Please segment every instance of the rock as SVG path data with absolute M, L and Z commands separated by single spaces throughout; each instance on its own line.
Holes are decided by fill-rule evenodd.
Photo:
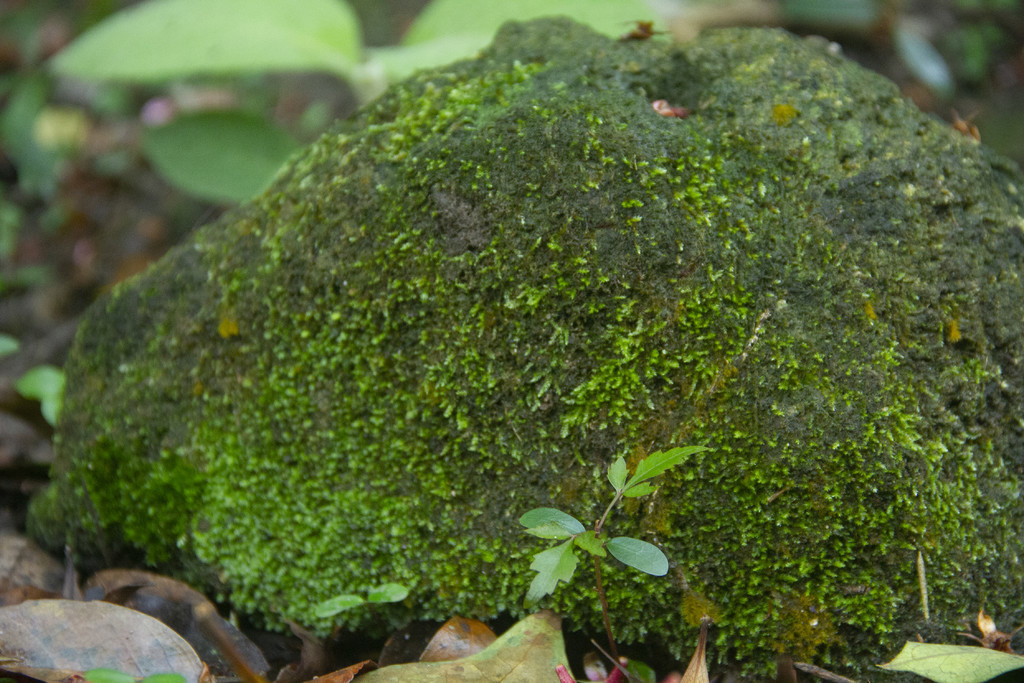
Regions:
M 341 615 L 350 628 L 420 616 L 522 614 L 531 556 L 546 546 L 522 534 L 516 519 L 531 507 L 548 503 L 590 520 L 609 499 L 604 473 L 611 461 L 688 443 L 711 447 L 666 477 L 660 490 L 611 518 L 612 530 L 662 545 L 673 565 L 664 579 L 612 567 L 606 575 L 614 624 L 623 640 L 663 645 L 684 658 L 701 612 L 713 612 L 719 626 L 714 658 L 753 678 L 771 669 L 777 651 L 826 664 L 872 665 L 915 632 L 947 635 L 981 606 L 1015 624 L 1023 603 L 1021 474 L 1024 463 L 1024 178 L 1014 165 L 903 101 L 892 84 L 835 55 L 825 45 L 771 30 L 728 29 L 677 47 L 661 40 L 619 43 L 564 20 L 506 26 L 482 57 L 418 75 L 399 85 L 297 156 L 267 193 L 195 235 L 153 267 L 97 302 L 83 322 L 67 369 L 68 386 L 53 487 L 33 504 L 33 530 L 54 545 L 70 541 L 82 556 L 129 547 L 223 591 L 240 610 L 328 629 L 310 608 L 323 599 L 393 581 L 413 589 L 407 605 Z M 575 584 L 558 590 L 550 605 L 599 632 L 600 617 L 586 565 Z M 926 568 L 932 624 L 923 623 L 917 554 Z

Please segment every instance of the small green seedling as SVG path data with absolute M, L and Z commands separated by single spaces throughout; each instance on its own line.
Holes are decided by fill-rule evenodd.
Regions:
M 15 384 L 15 390 L 26 398 L 39 401 L 41 405 L 41 411 L 45 419 L 51 426 L 55 426 L 62 406 L 65 383 L 65 376 L 62 369 L 49 365 L 41 365 L 29 369 Z
M 135 677 L 128 673 L 116 669 L 104 668 L 96 668 L 85 672 L 82 677 L 90 683 L 186 683 L 185 677 L 179 674 L 171 673 L 154 674 L 141 679 Z
M 601 604 L 612 653 L 617 659 L 617 652 L 611 632 L 607 602 L 601 581 L 600 560 L 610 554 L 621 562 L 640 571 L 656 576 L 662 576 L 668 572 L 668 560 L 662 551 L 654 545 L 635 538 L 621 536 L 609 538 L 606 533 L 605 524 L 611 511 L 624 498 L 635 498 L 653 493 L 657 489 L 650 481 L 694 454 L 706 450 L 704 446 L 687 446 L 653 453 L 639 462 L 630 477 L 625 458 L 620 456 L 608 468 L 608 480 L 616 493 L 602 515 L 589 530 L 576 518 L 555 508 L 541 507 L 526 512 L 519 520 L 529 534 L 546 539 L 564 540 L 560 544 L 536 554 L 530 568 L 537 572 L 527 593 L 526 602 L 531 605 L 554 591 L 559 582 L 570 582 L 579 562 L 574 548 L 579 548 L 591 555 L 595 567 L 596 587 Z
M 393 583 L 387 583 L 370 590 L 365 598 L 358 595 L 350 594 L 339 595 L 326 600 L 315 606 L 314 615 L 321 618 L 331 617 L 341 612 L 366 604 L 377 604 L 403 601 L 409 595 L 409 589 L 401 584 Z

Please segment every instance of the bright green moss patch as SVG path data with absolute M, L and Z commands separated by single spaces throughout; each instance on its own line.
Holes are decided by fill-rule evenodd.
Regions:
M 411 588 L 410 603 L 377 609 L 390 619 L 521 612 L 535 546 L 515 522 L 524 511 L 548 503 L 587 518 L 612 460 L 688 443 L 711 446 L 671 474 L 658 493 L 617 513 L 616 529 L 662 546 L 673 564 L 663 580 L 611 569 L 609 602 L 621 637 L 684 652 L 679 628 L 705 607 L 718 615 L 716 661 L 755 677 L 771 669 L 778 651 L 833 667 L 864 668 L 910 633 L 952 629 L 981 606 L 1012 621 L 1023 603 L 1020 541 L 1024 359 L 1024 179 L 1010 164 L 903 102 L 892 85 L 809 42 L 771 31 L 718 30 L 682 47 L 658 41 L 618 43 L 561 21 L 509 26 L 480 58 L 424 73 L 393 89 L 297 157 L 265 195 L 213 226 L 96 305 L 84 321 L 71 359 L 54 486 L 34 507 L 33 527 L 55 545 L 69 540 L 81 554 L 133 546 L 223 590 L 237 606 L 278 625 L 285 617 L 326 630 L 311 608 L 329 597 L 395 581 Z M 552 602 L 577 624 L 599 624 L 599 611 L 588 594 L 561 590 Z M 916 564 L 918 551 L 926 561 L 933 625 L 922 624 Z M 660 116 L 650 103 L 658 98 L 693 112 L 686 118 Z M 370 626 L 367 611 L 340 614 L 349 627 Z

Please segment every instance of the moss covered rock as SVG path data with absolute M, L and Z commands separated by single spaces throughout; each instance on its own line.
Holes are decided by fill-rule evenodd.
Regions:
M 662 643 L 680 654 L 693 640 L 687 622 L 710 610 L 718 620 L 716 657 L 759 676 L 781 651 L 825 664 L 877 662 L 904 635 L 924 631 L 917 562 L 923 560 L 936 633 L 983 607 L 1008 619 L 1024 604 L 1020 500 L 1024 445 L 1024 179 L 1013 165 L 903 101 L 892 84 L 835 55 L 825 44 L 769 30 L 717 30 L 688 45 L 610 41 L 566 20 L 506 26 L 480 58 L 425 72 L 398 86 L 298 155 L 266 194 L 211 226 L 96 304 L 83 322 L 71 359 L 54 485 L 32 508 L 37 534 L 87 553 L 130 546 L 224 590 L 236 606 L 278 624 L 284 617 L 325 629 L 310 607 L 326 598 L 393 580 L 412 587 L 410 602 L 382 612 L 391 619 L 523 611 L 530 555 L 543 547 L 516 525 L 522 511 L 549 503 L 588 519 L 606 499 L 605 469 L 612 460 L 688 443 L 711 446 L 666 477 L 661 489 L 610 520 L 616 530 L 662 545 L 673 565 L 665 579 L 611 569 L 611 610 L 622 639 Z M 578 586 L 559 589 L 552 603 L 579 624 L 599 622 L 585 566 Z M 367 611 L 342 615 L 350 627 L 373 620 Z

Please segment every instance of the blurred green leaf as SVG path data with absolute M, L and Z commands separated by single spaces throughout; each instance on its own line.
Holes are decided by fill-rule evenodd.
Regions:
M 896 51 L 901 60 L 921 83 L 937 94 L 943 97 L 951 97 L 956 88 L 949 68 L 944 59 L 928 40 L 909 24 L 902 22 L 895 27 L 893 34 Z
M 15 390 L 23 396 L 40 402 L 42 414 L 49 424 L 55 426 L 62 406 L 65 382 L 65 376 L 62 370 L 50 365 L 41 365 L 28 370 L 15 384 Z
M 624 537 L 617 537 L 608 541 L 606 547 L 609 553 L 621 562 L 640 571 L 656 576 L 664 576 L 668 570 L 668 561 L 663 552 L 654 545 L 634 538 Z
M 6 334 L 0 333 L 0 357 L 8 355 L 15 352 L 19 349 L 19 342 L 12 336 Z
M 142 82 L 158 82 L 187 76 L 248 73 L 290 70 L 326 70 L 346 77 L 360 57 L 360 38 L 357 17 L 343 0 L 304 0 L 299 4 L 286 0 L 150 0 L 121 11 L 88 30 L 52 60 L 52 67 L 61 75 L 98 80 L 109 79 Z
M 471 56 L 489 44 L 498 28 L 507 21 L 523 21 L 539 17 L 564 15 L 586 24 L 598 31 L 613 36 L 625 33 L 638 21 L 652 21 L 658 18 L 649 5 L 641 0 L 507 0 L 503 2 L 480 2 L 476 0 L 432 0 L 416 19 L 403 38 L 402 47 L 390 50 L 377 50 L 374 55 L 383 61 L 391 77 L 403 77 L 416 68 L 424 68 Z
M 12 256 L 17 245 L 19 232 L 23 218 L 23 211 L 17 204 L 7 201 L 5 197 L 0 196 L 0 260 Z
M 333 616 L 343 611 L 362 605 L 366 602 L 363 598 L 357 595 L 344 594 L 330 598 L 315 605 L 313 611 L 315 616 L 321 618 Z
M 630 659 L 627 665 L 627 670 L 643 683 L 656 683 L 657 679 L 656 672 L 649 666 L 642 662 Z
M 388 583 L 370 590 L 367 596 L 367 602 L 376 603 L 383 603 L 398 602 L 403 600 L 409 595 L 409 590 L 406 586 L 395 583 Z
M 849 30 L 866 30 L 878 22 L 884 9 L 883 3 L 878 0 L 782 0 L 780 7 L 786 23 L 816 26 L 825 26 L 833 29 L 842 28 Z
M 174 673 L 162 673 L 148 676 L 142 679 L 141 683 L 186 683 L 186 679 L 182 675 Z
M 489 39 L 481 41 L 480 37 L 472 34 L 462 35 L 457 34 L 422 43 L 371 48 L 367 50 L 368 56 L 382 65 L 389 81 L 394 82 L 405 78 L 417 70 L 445 64 L 472 56 L 489 43 Z
M 125 672 L 109 668 L 95 668 L 84 673 L 84 678 L 91 683 L 136 683 L 136 678 Z
M 890 671 L 911 672 L 932 680 L 936 683 L 982 683 L 1002 674 L 1024 668 L 1024 657 L 977 646 L 962 646 L 922 643 L 908 641 L 895 659 L 879 667 Z
M 47 197 L 53 196 L 57 186 L 57 168 L 61 158 L 56 152 L 41 145 L 36 135 L 36 121 L 46 106 L 52 87 L 50 79 L 42 74 L 37 73 L 16 79 L 7 96 L 5 104 L 0 110 L 0 143 L 17 164 L 19 171 L 19 184 L 25 191 Z
M 160 172 L 181 188 L 199 197 L 219 201 L 244 201 L 266 188 L 282 165 L 298 147 L 298 143 L 282 130 L 260 118 L 236 112 L 206 112 L 177 118 L 167 125 L 146 129 L 142 143 L 144 151 Z

